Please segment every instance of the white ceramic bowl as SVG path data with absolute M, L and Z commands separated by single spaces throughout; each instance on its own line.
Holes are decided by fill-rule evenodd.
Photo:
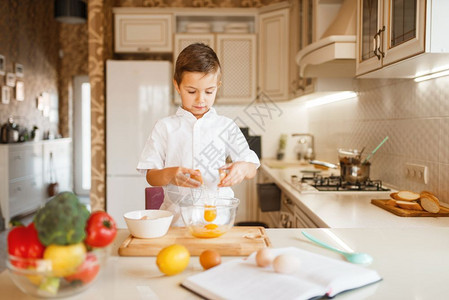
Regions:
M 138 210 L 125 213 L 124 216 L 125 221 L 130 232 L 134 237 L 141 238 L 155 238 L 163 236 L 166 234 L 171 224 L 173 217 L 173 213 L 169 211 L 163 210 Z

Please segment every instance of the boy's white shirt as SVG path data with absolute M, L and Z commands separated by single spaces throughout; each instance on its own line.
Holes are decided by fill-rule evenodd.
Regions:
M 234 162 L 241 161 L 253 163 L 260 167 L 259 158 L 249 147 L 245 138 L 238 126 L 231 119 L 217 114 L 213 107 L 199 119 L 189 112 L 179 107 L 176 114 L 157 121 L 145 145 L 137 166 L 137 170 L 144 174 L 149 169 L 161 169 L 169 167 L 183 167 L 200 170 L 207 190 L 211 193 L 216 193 L 222 197 L 233 197 L 234 193 L 230 187 L 216 189 L 219 179 L 218 168 L 226 165 L 226 156 L 230 156 Z M 174 212 L 173 226 L 183 226 L 184 224 L 180 215 L 180 203 L 186 204 L 192 202 L 192 196 L 197 197 L 199 190 L 177 186 L 169 184 L 163 187 L 165 198 L 161 208 Z

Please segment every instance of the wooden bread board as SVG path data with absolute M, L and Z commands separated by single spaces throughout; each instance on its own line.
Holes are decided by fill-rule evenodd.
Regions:
M 131 235 L 126 238 L 118 250 L 120 256 L 156 256 L 162 248 L 174 244 L 180 244 L 185 246 L 189 251 L 191 255 L 195 256 L 200 255 L 205 249 L 215 250 L 223 256 L 245 256 L 259 249 L 271 246 L 271 243 L 263 227 L 243 227 L 236 226 L 222 236 L 215 238 L 197 238 L 191 235 L 187 228 L 183 227 L 174 227 L 170 228 L 166 235 L 160 238 L 148 239 L 143 239 L 137 238 Z
M 449 209 L 442 206 L 440 206 L 440 211 L 437 213 L 432 213 L 422 210 L 424 211 L 413 210 L 409 210 L 394 206 L 386 204 L 390 199 L 373 199 L 372 198 L 371 203 L 396 215 L 403 217 L 449 217 Z

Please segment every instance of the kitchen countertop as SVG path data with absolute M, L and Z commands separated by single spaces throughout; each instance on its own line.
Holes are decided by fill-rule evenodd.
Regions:
M 334 234 L 348 246 L 357 251 L 367 252 L 373 256 L 374 261 L 370 268 L 374 269 L 384 278 L 381 282 L 339 295 L 336 299 L 444 299 L 449 292 L 449 287 L 447 283 L 447 271 L 449 267 L 449 262 L 446 258 L 449 247 L 449 228 L 355 228 L 347 229 L 268 229 L 267 233 L 274 247 L 288 247 L 293 246 L 337 259 L 343 260 L 342 256 L 317 246 L 306 240 L 301 234 L 301 230 L 305 230 L 316 237 L 334 245 L 337 245 L 330 237 L 329 232 Z M 201 271 L 197 256 L 191 257 L 190 264 L 183 273 L 173 276 L 164 276 L 159 272 L 155 263 L 155 257 L 119 257 L 116 250 L 129 234 L 126 228 L 118 231 L 117 237 L 111 248 L 111 252 L 106 269 L 99 281 L 82 293 L 66 299 L 198 299 L 198 297 L 179 286 L 184 278 Z M 2 299 L 35 299 L 24 295 L 13 283 L 5 270 L 0 275 L 0 289 L 2 293 Z M 234 257 L 223 257 L 223 261 L 229 260 Z
M 313 169 L 313 166 L 296 165 L 292 168 L 292 161 L 284 168 L 280 168 L 279 165 L 273 165 L 271 160 L 264 160 L 261 165 L 260 170 L 264 172 L 272 181 L 278 185 L 281 189 L 318 227 L 339 228 L 398 227 L 449 227 L 449 217 L 400 217 L 393 214 L 370 203 L 371 199 L 390 199 L 389 195 L 392 191 L 384 192 L 299 192 L 290 184 L 291 180 L 291 175 L 296 175 L 301 178 L 300 170 L 309 169 Z

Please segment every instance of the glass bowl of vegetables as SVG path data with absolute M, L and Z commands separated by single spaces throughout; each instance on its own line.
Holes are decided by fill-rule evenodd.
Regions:
M 11 255 L 8 255 L 6 263 L 10 278 L 19 289 L 26 294 L 36 297 L 45 298 L 58 298 L 65 297 L 80 293 L 85 290 L 95 282 L 100 277 L 108 256 L 109 251 L 109 247 L 97 248 L 87 252 L 83 243 L 67 246 L 56 246 L 47 251 L 51 254 L 45 259 L 23 258 Z
M 185 206 L 181 206 L 181 212 L 182 218 L 186 226 L 192 235 L 199 238 L 215 238 L 224 234 L 233 227 L 238 206 L 240 201 L 236 198 L 224 198 L 216 197 L 218 198 L 208 199 L 205 201 L 200 200 L 191 205 Z

